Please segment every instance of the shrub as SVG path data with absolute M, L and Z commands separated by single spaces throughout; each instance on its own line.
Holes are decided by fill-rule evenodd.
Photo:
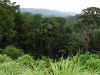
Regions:
M 92 58 L 88 60 L 87 60 L 85 65 L 87 69 L 100 70 L 100 59 L 96 59 Z
M 18 57 L 23 55 L 24 54 L 23 50 L 17 48 L 11 45 L 9 46 L 7 46 L 2 52 L 2 54 L 6 54 L 13 59 L 17 59 Z
M 81 54 L 76 58 L 79 59 L 80 59 L 81 65 L 82 66 L 84 66 L 84 69 L 91 70 L 89 69 L 94 70 L 99 70 L 100 68 L 100 55 L 98 54 L 93 54 L 89 52 L 85 52 L 87 53 Z
M 11 58 L 6 55 L 1 55 L 0 53 L 0 63 L 8 62 L 12 60 Z
M 81 62 L 82 65 L 86 64 L 87 61 L 93 59 L 100 59 L 100 55 L 98 54 L 93 54 L 89 52 L 87 52 L 83 54 L 78 54 L 80 55 L 76 58 L 79 58 Z
M 81 65 L 83 65 L 87 63 L 85 62 L 89 59 L 90 55 L 90 52 L 87 52 L 83 54 L 78 54 L 80 55 L 76 58 L 79 59 L 80 59 L 81 63 Z
M 51 62 L 50 59 L 44 56 L 43 55 L 41 59 L 42 60 L 38 59 L 34 62 L 34 66 L 39 67 L 39 69 L 48 68 L 49 68 L 51 64 L 49 63 Z
M 29 54 L 25 54 L 27 55 L 24 55 L 20 57 L 18 57 L 17 62 L 18 63 L 23 66 L 31 66 L 32 68 L 33 64 L 33 59 Z
M 50 67 L 50 65 L 51 59 L 44 56 L 43 55 L 41 60 L 44 61 L 45 61 L 44 67 L 45 66 L 46 68 Z
M 89 57 L 89 59 L 87 60 L 85 65 L 86 67 L 87 68 L 95 70 L 99 70 L 100 68 L 100 55 L 98 54 L 90 54 Z

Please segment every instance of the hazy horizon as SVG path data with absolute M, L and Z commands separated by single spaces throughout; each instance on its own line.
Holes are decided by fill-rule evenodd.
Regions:
M 99 0 L 23 0 L 25 1 L 17 0 L 11 0 L 11 2 L 16 2 L 16 4 L 20 5 L 21 8 L 38 8 L 42 9 L 40 8 L 45 9 L 56 10 L 70 12 L 75 12 L 80 13 L 81 11 L 82 10 L 88 7 L 92 7 L 90 6 L 96 7 L 100 7 L 99 1 L 100 2 Z

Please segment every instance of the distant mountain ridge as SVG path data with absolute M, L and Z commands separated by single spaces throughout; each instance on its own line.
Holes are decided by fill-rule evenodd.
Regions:
M 20 8 L 21 12 L 30 12 L 34 14 L 38 14 L 37 13 L 41 14 L 45 16 L 61 16 L 62 17 L 73 16 L 79 13 L 71 12 L 64 12 L 57 10 L 44 9 L 31 8 Z

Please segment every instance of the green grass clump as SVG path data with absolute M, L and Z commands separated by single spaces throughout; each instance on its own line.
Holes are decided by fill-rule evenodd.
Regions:
M 55 75 L 79 75 L 77 74 L 81 71 L 81 67 L 77 64 L 73 62 L 75 61 L 69 60 L 69 57 L 68 59 L 59 61 L 60 62 L 53 63 L 51 64 L 52 68 L 52 73 Z
M 11 61 L 11 62 L 1 64 L 0 67 L 0 75 L 17 75 L 21 74 L 21 69 L 22 69 L 15 61 Z

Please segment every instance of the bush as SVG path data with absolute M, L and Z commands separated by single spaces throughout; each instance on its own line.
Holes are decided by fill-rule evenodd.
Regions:
M 88 60 L 87 60 L 85 65 L 87 69 L 100 70 L 100 59 L 96 59 L 92 58 Z
M 12 60 L 11 58 L 6 55 L 1 55 L 0 53 L 0 63 L 8 62 Z
M 94 70 L 97 69 L 95 70 L 99 70 L 100 68 L 100 55 L 98 54 L 92 54 L 92 52 L 89 56 L 89 58 L 86 62 L 86 65 L 85 63 L 86 68 L 90 68 Z
M 48 68 L 50 67 L 50 62 L 52 61 L 48 58 L 44 56 L 42 56 L 41 60 L 39 59 L 34 62 L 34 64 L 35 66 L 41 68 L 39 69 L 43 69 L 43 67 Z
M 24 55 L 20 57 L 18 57 L 17 62 L 18 63 L 23 66 L 31 66 L 32 68 L 33 64 L 33 59 L 29 54 L 25 54 L 27 55 Z
M 100 55 L 98 54 L 93 54 L 89 52 L 85 52 L 87 53 L 81 54 L 76 58 L 79 59 L 80 59 L 81 65 L 82 66 L 84 66 L 84 69 L 91 70 L 89 69 L 95 70 L 99 70 L 100 68 Z
M 76 58 L 79 59 L 80 59 L 81 63 L 81 65 L 83 65 L 87 63 L 85 62 L 89 59 L 90 55 L 90 52 L 87 52 L 83 54 L 78 54 L 80 55 Z
M 2 52 L 2 54 L 6 54 L 13 59 L 16 59 L 21 56 L 25 54 L 24 53 L 23 50 L 17 48 L 11 45 L 9 46 L 7 46 Z

